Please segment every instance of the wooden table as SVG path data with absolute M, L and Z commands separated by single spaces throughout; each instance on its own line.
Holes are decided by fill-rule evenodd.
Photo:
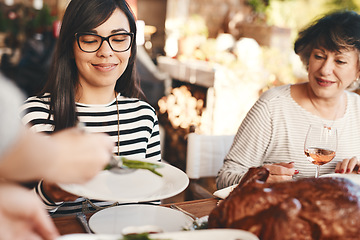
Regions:
M 172 204 L 176 204 L 176 205 L 193 214 L 198 217 L 202 217 L 210 214 L 211 210 L 215 208 L 218 201 L 218 199 L 214 198 L 208 198 L 210 199 L 205 199 L 190 201 L 175 203 L 161 205 L 169 207 Z M 65 216 L 67 217 L 62 217 L 52 218 L 55 224 L 61 235 L 69 234 L 74 233 L 85 233 L 83 228 L 77 220 L 75 216 Z M 87 216 L 88 220 L 92 214 L 88 214 Z

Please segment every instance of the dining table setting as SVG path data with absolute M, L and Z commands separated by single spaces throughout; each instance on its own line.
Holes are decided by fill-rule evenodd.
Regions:
M 338 208 L 339 202 L 347 209 L 351 209 L 351 214 L 357 218 L 358 204 L 351 199 L 360 198 L 360 178 L 358 174 L 326 174 L 319 177 L 279 183 L 266 183 L 268 170 L 262 167 L 251 168 L 239 183 L 213 192 L 213 197 L 203 199 L 177 202 L 169 202 L 165 200 L 183 192 L 189 186 L 189 178 L 183 171 L 167 163 L 157 163 L 149 168 L 146 162 L 146 167 L 137 167 L 131 171 L 113 171 L 106 169 L 85 184 L 63 184 L 59 186 L 70 193 L 91 199 L 114 201 L 116 204 L 91 211 L 84 211 L 71 215 L 52 218 L 60 234 L 59 240 L 120 240 L 141 239 L 196 240 L 201 239 L 250 240 L 269 239 L 284 233 L 271 230 L 268 226 L 278 229 L 276 224 L 281 224 L 284 220 L 288 225 L 292 220 L 295 225 L 290 224 L 288 229 L 295 235 L 298 230 L 294 226 L 308 225 L 307 220 L 313 223 L 327 221 L 331 223 L 338 222 L 339 226 L 333 229 L 345 228 L 350 231 L 351 227 L 347 221 L 350 217 L 343 216 L 344 211 Z M 317 220 L 322 211 L 332 212 L 327 219 Z M 321 231 L 337 236 L 330 224 Z M 316 209 L 316 203 L 326 203 L 324 208 Z M 312 194 L 317 196 L 317 202 L 311 202 Z M 147 238 L 126 238 L 130 236 L 143 236 Z M 306 220 L 309 213 L 311 218 Z M 293 239 L 291 238 L 276 238 L 280 239 Z M 160 204 L 153 203 L 159 200 Z M 282 216 L 277 218 L 278 213 Z
M 218 204 L 222 197 L 215 192 L 212 198 L 179 202 L 166 203 L 168 199 L 185 191 L 189 184 L 189 179 L 185 172 L 170 164 L 161 162 L 155 164 L 144 161 L 121 159 L 113 160 L 120 162 L 118 167 L 113 162 L 111 168 L 105 169 L 88 182 L 81 184 L 58 184 L 62 189 L 68 192 L 85 198 L 115 202 L 113 205 L 99 208 L 94 211 L 84 211 L 70 215 L 52 217 L 53 221 L 60 234 L 59 240 L 89 240 L 98 239 L 119 240 L 126 236 L 148 234 L 149 239 L 171 239 L 175 240 L 182 239 L 239 239 L 258 240 L 256 236 L 250 232 L 238 229 L 207 229 L 208 216 Z
M 206 216 L 215 208 L 219 200 L 219 199 L 215 197 L 213 198 L 196 200 L 180 202 L 176 203 L 161 204 L 160 206 L 166 207 L 170 209 L 170 205 L 175 205 L 199 218 Z M 53 222 L 54 222 L 60 234 L 61 235 L 79 233 L 88 233 L 85 226 L 81 222 L 76 215 L 71 215 L 73 216 L 69 216 L 59 217 L 53 218 Z M 90 218 L 95 213 L 88 213 L 84 214 L 87 222 Z

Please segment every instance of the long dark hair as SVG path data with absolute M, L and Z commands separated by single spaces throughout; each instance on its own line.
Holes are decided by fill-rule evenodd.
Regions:
M 118 79 L 114 90 L 127 97 L 136 97 L 142 99 L 146 98 L 141 90 L 139 80 L 136 73 L 135 61 L 136 57 L 136 23 L 135 18 L 129 6 L 125 0 L 72 0 L 69 4 L 65 12 L 50 71 L 48 80 L 42 92 L 43 93 L 51 93 L 50 112 L 54 117 L 54 121 L 55 131 L 70 127 L 75 126 L 77 119 L 75 100 L 75 89 L 78 83 L 78 71 L 75 63 L 74 56 L 73 47 L 75 39 L 75 33 L 80 32 L 85 32 L 94 29 L 109 19 L 113 12 L 118 8 L 125 13 L 129 22 L 130 30 L 134 35 L 131 51 L 131 56 L 129 60 L 128 65 L 124 72 Z

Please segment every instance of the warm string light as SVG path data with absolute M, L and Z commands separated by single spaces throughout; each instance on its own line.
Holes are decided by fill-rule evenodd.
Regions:
M 43 0 L 33 0 L 33 7 L 38 10 L 41 10 L 43 7 Z

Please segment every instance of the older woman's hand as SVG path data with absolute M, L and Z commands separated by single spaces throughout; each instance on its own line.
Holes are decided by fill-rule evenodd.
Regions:
M 353 157 L 350 159 L 345 159 L 341 162 L 337 163 L 335 170 L 335 173 L 350 173 L 354 172 L 360 174 L 359 164 L 360 164 L 357 158 L 358 157 Z
M 294 168 L 294 163 L 292 162 L 288 163 L 281 163 L 269 164 L 265 164 L 264 167 L 268 169 L 270 173 L 268 178 L 267 181 L 268 182 L 276 182 L 292 180 L 292 176 L 299 173 L 299 171 Z

